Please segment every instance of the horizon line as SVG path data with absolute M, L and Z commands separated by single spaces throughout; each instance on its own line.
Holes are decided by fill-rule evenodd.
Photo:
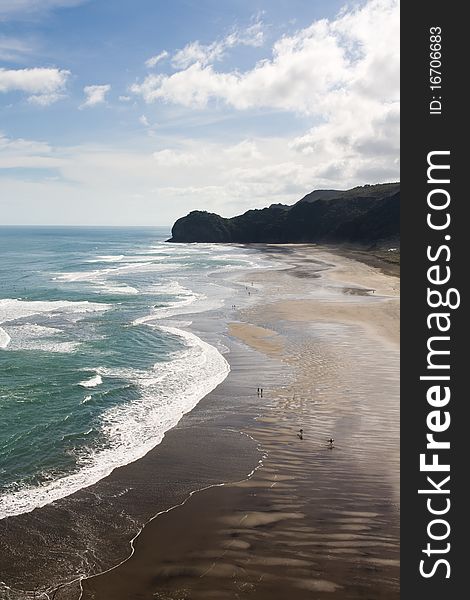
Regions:
M 123 227 L 132 228 L 130 227 L 139 228 L 172 228 L 172 225 L 125 225 L 123 224 L 119 225 L 105 224 L 0 224 L 0 228 L 27 227 L 50 227 L 48 228 L 57 227 L 90 227 L 90 228 L 94 227 L 119 228 Z

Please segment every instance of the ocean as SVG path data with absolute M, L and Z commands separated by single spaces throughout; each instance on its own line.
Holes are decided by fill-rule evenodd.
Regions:
M 222 346 L 210 345 L 191 332 L 190 314 L 231 306 L 231 288 L 221 282 L 239 269 L 268 266 L 254 249 L 207 244 L 165 244 L 171 232 L 166 228 L 0 227 L 0 518 L 24 513 L 64 497 L 107 476 L 114 469 L 142 457 L 163 439 L 164 433 L 171 428 L 208 393 L 224 380 L 230 370 Z

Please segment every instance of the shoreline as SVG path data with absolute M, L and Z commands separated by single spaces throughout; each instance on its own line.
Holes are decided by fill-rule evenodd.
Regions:
M 0 599 L 47 598 L 59 589 L 54 598 L 78 598 L 80 594 L 80 580 L 91 572 L 105 571 L 128 558 L 131 541 L 144 525 L 157 514 L 173 508 L 187 501 L 191 494 L 205 488 L 243 479 L 257 466 L 260 456 L 257 443 L 241 431 L 246 421 L 256 416 L 251 405 L 240 412 L 240 391 L 244 381 L 231 381 L 236 375 L 231 371 L 223 382 L 199 401 L 195 408 L 183 416 L 176 426 L 166 432 L 162 441 L 143 457 L 131 463 L 117 468 L 105 478 L 64 498 L 30 512 L 0 520 L 0 570 L 4 586 L 0 586 Z M 216 348 L 220 342 L 220 320 L 232 311 L 211 310 L 205 313 L 184 314 L 184 319 L 192 318 L 191 332 Z M 241 363 L 251 370 L 267 366 L 238 348 L 232 348 L 230 364 Z M 228 468 L 223 457 L 232 453 L 238 457 Z M 63 549 L 63 557 L 59 564 L 55 559 L 55 547 Z M 243 401 L 252 393 L 242 391 Z M 176 318 L 171 317 L 164 325 L 170 325 Z M 238 283 L 229 283 L 230 287 L 239 289 Z M 238 417 L 229 421 L 228 416 L 233 414 Z M 51 585 L 57 579 L 62 583 Z
M 383 482 L 372 486 L 364 472 L 368 487 L 354 493 L 359 497 L 369 494 L 364 511 L 351 508 L 349 494 L 341 497 L 342 510 L 333 501 L 333 514 L 320 503 L 315 509 L 329 515 L 333 523 L 320 519 L 323 529 L 339 524 L 339 533 L 321 533 L 320 546 L 330 545 L 326 562 L 336 562 L 330 573 L 324 566 L 325 556 L 314 552 L 311 561 L 306 560 L 306 548 L 312 545 L 311 537 L 319 534 L 311 521 L 318 521 L 318 513 L 306 510 L 311 494 L 323 490 L 322 486 L 308 485 L 307 494 L 299 492 L 306 480 L 299 472 L 299 464 L 312 476 L 318 468 L 329 486 L 337 479 L 321 469 L 326 447 L 316 439 L 310 446 L 315 459 L 313 469 L 298 457 L 295 430 L 283 431 L 286 409 L 295 405 L 296 419 L 299 411 L 312 415 L 305 398 L 296 398 L 296 387 L 306 383 L 309 373 L 295 365 L 289 346 L 292 329 L 304 328 L 314 315 L 305 311 L 305 303 L 318 307 L 318 301 L 304 299 L 301 309 L 294 310 L 289 299 L 266 303 L 264 297 L 262 302 L 240 312 L 238 322 L 229 323 L 229 334 L 256 352 L 289 365 L 290 370 L 297 371 L 293 382 L 269 388 L 261 415 L 248 428 L 248 433 L 260 442 L 267 455 L 266 460 L 251 478 L 194 494 L 181 508 L 145 526 L 136 542 L 136 551 L 132 558 L 111 573 L 83 581 L 84 599 L 113 597 L 120 600 L 131 596 L 171 598 L 184 590 L 184 598 L 234 598 L 246 592 L 257 598 L 285 598 L 289 592 L 306 599 L 315 591 L 319 597 L 362 598 L 364 593 L 374 593 L 377 598 L 398 598 L 398 406 L 387 407 L 396 420 L 390 444 L 395 453 L 387 460 L 395 469 L 390 482 L 385 476 L 383 497 L 376 497 Z M 367 314 L 356 315 L 354 319 L 345 319 L 332 300 L 330 314 L 314 320 L 316 324 L 342 323 L 358 339 L 382 341 L 383 351 L 397 359 L 398 333 L 391 327 L 367 327 Z M 383 306 L 398 299 L 397 293 L 387 299 L 358 294 L 352 301 L 355 313 L 365 297 Z M 272 272 L 246 274 L 246 278 L 266 287 L 266 278 L 272 278 Z M 282 276 L 292 279 L 289 268 L 275 272 L 276 286 Z M 347 457 L 347 470 L 340 466 L 342 476 L 350 479 L 351 458 Z M 333 257 L 316 251 L 314 262 L 322 262 Z M 383 318 L 392 320 L 397 327 L 397 314 L 384 311 Z M 286 537 L 291 544 L 279 556 L 278 541 L 286 543 Z M 282 579 L 276 572 L 281 565 L 289 570 Z M 368 464 L 369 458 L 356 445 L 356 452 Z M 377 544 L 383 553 L 376 557 L 370 549 Z M 347 588 L 344 583 L 354 571 L 356 577 Z M 282 496 L 268 501 L 274 489 Z M 288 448 L 281 451 L 277 447 L 282 439 Z M 350 412 L 350 408 L 339 405 L 336 409 Z M 270 320 L 282 327 L 267 327 Z M 391 389 L 397 386 L 388 373 Z M 316 278 L 318 274 L 315 266 L 310 276 Z M 364 284 L 371 273 L 364 272 Z M 278 414 L 278 419 L 272 417 L 272 410 Z M 357 570 L 363 572 L 357 582 Z M 367 416 L 376 421 L 377 414 Z M 380 462 L 373 467 L 381 471 Z
M 356 261 L 377 269 L 384 275 L 400 278 L 400 247 L 390 249 L 386 249 L 378 247 L 367 247 L 360 245 L 337 244 L 309 243 L 297 242 L 299 243 L 257 243 L 233 244 L 242 247 L 257 249 L 263 252 L 269 252 L 273 253 L 300 250 L 307 248 L 314 248 L 328 252 L 344 258 Z
M 115 469 L 123 467 L 138 461 L 160 444 L 166 433 L 175 427 L 183 416 L 193 410 L 199 402 L 221 383 L 227 377 L 230 368 L 224 357 L 220 354 L 216 348 L 207 344 L 201 339 L 186 330 L 173 327 L 163 326 L 159 328 L 172 335 L 183 339 L 205 350 L 205 358 L 209 354 L 216 357 L 219 363 L 219 369 L 207 376 L 205 381 L 198 381 L 198 387 L 193 386 L 185 395 L 185 404 L 178 407 L 180 413 L 172 414 L 172 426 L 167 422 L 167 429 L 161 432 L 152 440 L 153 446 L 149 449 L 144 446 L 132 448 L 134 455 L 128 455 L 121 454 L 118 464 L 93 464 L 88 468 L 65 476 L 53 482 L 49 487 L 27 490 L 25 494 L 30 504 L 25 501 L 20 494 L 14 497 L 15 503 L 12 509 L 11 502 L 3 505 L 0 520 L 10 517 L 19 517 L 71 496 L 76 493 L 93 486 L 112 474 Z M 96 387 L 87 384 L 99 379 L 96 385 L 102 384 L 101 375 L 97 374 L 89 380 L 79 383 L 83 388 Z M 36 496 L 36 502 L 32 503 L 31 498 Z M 200 389 L 204 386 L 205 390 Z
M 224 317 L 229 326 L 224 340 L 230 348 L 228 359 L 232 369 L 227 379 L 197 404 L 144 458 L 119 469 L 90 489 L 79 492 L 58 505 L 79 504 L 78 514 L 87 515 L 87 525 L 92 527 L 105 514 L 123 511 L 126 516 L 111 537 L 105 529 L 95 535 L 104 539 L 99 548 L 114 544 L 120 546 L 121 560 L 108 555 L 105 560 L 119 563 L 83 580 L 83 597 L 78 582 L 61 587 L 55 599 L 125 597 L 122 577 L 129 567 L 136 568 L 140 576 L 160 568 L 162 559 L 171 574 L 157 576 L 158 584 L 170 594 L 180 585 L 190 585 L 202 575 L 197 568 L 189 576 L 176 566 L 184 563 L 183 550 L 170 532 L 177 529 L 179 520 L 187 524 L 189 539 L 201 556 L 208 553 L 208 543 L 193 522 L 200 520 L 214 545 L 227 542 L 219 539 L 221 529 L 217 515 L 222 490 L 223 504 L 232 508 L 225 517 L 230 521 L 224 528 L 233 527 L 233 514 L 239 506 L 250 505 L 257 490 L 288 488 L 291 475 L 272 474 L 268 488 L 265 480 L 273 466 L 258 464 L 260 452 L 269 459 L 276 450 L 270 447 L 283 422 L 271 422 L 269 415 L 279 411 L 279 399 L 290 414 L 293 404 L 306 411 L 305 399 L 296 397 L 296 390 L 305 385 L 305 365 L 299 366 L 292 357 L 292 341 L 298 342 L 305 328 L 312 320 L 323 328 L 335 323 L 347 328 L 359 328 L 366 339 L 382 343 L 386 352 L 396 353 L 397 336 L 387 339 L 387 327 L 364 328 L 370 312 L 358 310 L 364 302 L 382 305 L 397 302 L 398 292 L 386 298 L 370 297 L 368 290 L 371 274 L 369 270 L 351 273 L 351 263 L 334 254 L 335 250 L 308 246 L 285 252 L 276 248 L 276 270 L 245 272 L 242 276 L 248 288 L 254 280 L 252 306 L 236 311 L 225 310 Z M 287 510 L 294 502 L 277 499 L 277 508 L 266 523 L 265 506 L 257 507 L 251 529 L 266 536 L 270 528 L 277 528 L 290 520 L 311 521 L 316 516 Z M 345 587 L 339 583 L 300 572 L 306 566 L 297 564 L 292 556 L 283 556 L 280 562 L 300 571 L 296 575 L 305 587 L 293 585 L 296 594 L 327 593 L 330 598 Z M 211 569 L 211 583 L 190 591 L 188 598 L 232 597 L 231 580 L 223 568 Z M 323 278 L 333 285 L 333 298 L 328 298 L 321 319 L 319 299 L 309 297 L 309 284 Z M 209 343 L 214 334 L 214 313 L 194 314 L 195 333 Z M 160 548 L 173 548 L 174 556 L 171 569 L 165 556 L 160 556 L 156 564 L 145 564 L 150 555 L 145 540 L 149 536 L 151 548 L 158 538 Z M 229 552 L 249 550 L 239 533 L 229 538 Z M 269 379 L 262 405 L 254 392 L 261 373 Z M 275 598 L 276 587 L 256 589 L 256 597 L 262 598 L 269 592 Z M 389 590 L 381 598 L 396 598 L 396 573 Z M 54 507 L 40 509 L 40 522 L 54 515 Z M 277 302 L 270 302 L 270 296 L 279 284 L 284 287 Z M 154 473 L 165 473 L 165 481 L 149 484 Z M 25 532 L 39 523 L 34 519 L 25 519 Z M 179 501 L 158 511 L 154 508 L 169 502 L 171 496 Z M 313 450 L 323 460 L 324 448 L 315 444 Z M 117 500 L 103 502 L 99 489 Z M 236 279 L 233 284 L 235 294 L 245 293 Z M 138 534 L 131 537 L 131 527 L 140 519 Z M 349 276 L 349 289 L 341 280 L 345 271 Z M 341 300 L 346 299 L 342 311 L 336 296 L 339 290 Z M 388 566 L 391 572 L 397 569 L 396 558 L 387 558 L 396 563 Z M 282 437 L 291 445 L 290 433 L 282 432 Z M 394 322 L 396 315 L 390 313 L 381 316 Z M 123 556 L 125 544 L 132 552 L 131 556 Z M 44 565 L 38 564 L 37 568 L 45 578 Z M 140 505 L 137 511 L 130 508 L 136 500 Z M 197 489 L 197 482 L 213 481 Z M 268 569 L 264 575 L 267 582 L 272 575 Z M 61 514 L 59 506 L 55 519 L 59 523 Z M 377 269 L 368 266 L 375 278 Z M 361 290 L 356 295 L 345 289 Z M 246 590 L 255 584 L 246 581 Z M 278 331 L 271 325 L 282 324 Z M 273 429 L 267 436 L 265 429 Z M 162 526 L 166 533 L 161 537 Z

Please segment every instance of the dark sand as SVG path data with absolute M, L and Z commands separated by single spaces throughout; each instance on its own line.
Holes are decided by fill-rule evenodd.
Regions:
M 77 581 L 59 588 L 54 599 L 76 598 L 106 600 L 157 598 L 161 600 L 248 598 L 398 599 L 399 553 L 398 424 L 398 279 L 382 273 L 379 269 L 313 247 L 265 249 L 275 257 L 282 270 L 246 274 L 251 306 L 235 312 L 228 309 L 194 317 L 194 331 L 213 344 L 228 318 L 232 320 L 225 334 L 232 371 L 227 379 L 166 435 L 162 443 L 141 460 L 117 470 L 98 484 L 33 513 L 0 521 L 0 579 L 16 590 L 0 589 L 0 598 L 47 598 L 41 592 L 48 589 L 51 599 L 58 582 Z M 234 286 L 234 303 L 243 307 L 244 286 Z M 107 570 L 121 562 L 119 567 L 79 582 L 82 577 Z M 325 445 L 330 434 L 337 440 L 332 450 Z M 130 542 L 147 523 L 132 545 L 135 552 L 130 557 Z M 256 388 L 264 386 L 263 399 L 257 397 Z M 297 438 L 298 428 L 304 428 L 304 440 Z
M 177 427 L 167 433 L 163 441 L 142 459 L 118 469 L 97 484 L 31 513 L 0 520 L 0 578 L 5 584 L 0 593 L 1 599 L 46 598 L 41 592 L 54 593 L 59 582 L 63 584 L 90 574 L 102 572 L 129 557 L 131 539 L 139 532 L 142 526 L 158 513 L 184 502 L 192 491 L 229 481 L 244 479 L 259 463 L 263 455 L 257 442 L 243 432 L 245 424 L 252 421 L 258 413 L 250 380 L 259 371 L 270 373 L 274 379 L 280 371 L 278 365 L 232 343 L 230 357 L 233 370 L 222 384 L 202 400 L 193 411 L 183 417 Z M 78 581 L 71 585 L 63 585 L 56 594 L 55 600 L 80 597 L 80 586 Z M 206 332 L 204 338 L 210 340 L 211 335 Z
M 296 257 L 298 264 L 281 273 L 261 273 L 250 275 L 261 301 L 238 315 L 240 322 L 231 324 L 228 331 L 252 348 L 282 362 L 294 377 L 283 385 L 271 386 L 268 374 L 255 377 L 251 374 L 253 391 L 260 380 L 266 391 L 261 402 L 261 417 L 246 426 L 245 431 L 260 442 L 267 455 L 262 466 L 247 481 L 203 491 L 191 497 L 185 505 L 153 520 L 136 540 L 134 555 L 117 569 L 83 582 L 84 600 L 154 598 L 161 600 L 247 598 L 389 599 L 399 598 L 398 377 L 398 281 L 370 266 L 354 262 L 354 269 L 347 269 L 350 262 L 315 250 L 306 249 Z M 318 269 L 317 259 L 336 265 L 333 269 Z M 332 435 L 337 441 L 331 450 L 325 441 Z M 305 430 L 302 441 L 297 435 L 300 426 Z M 341 273 L 350 275 L 341 286 Z M 352 282 L 358 293 L 349 294 Z M 374 297 L 368 286 L 374 281 Z M 291 252 L 285 260 L 293 261 Z

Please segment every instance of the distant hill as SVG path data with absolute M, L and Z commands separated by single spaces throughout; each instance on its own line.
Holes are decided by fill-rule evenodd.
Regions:
M 384 184 L 359 186 L 349 190 L 316 190 L 305 196 L 293 205 L 273 204 L 269 208 L 250 210 L 243 214 L 229 219 L 204 211 L 194 211 L 176 221 L 173 227 L 171 242 L 273 243 L 292 243 L 313 242 L 336 243 L 355 243 L 365 245 L 397 245 L 399 240 L 400 190 L 400 183 L 388 183 Z

